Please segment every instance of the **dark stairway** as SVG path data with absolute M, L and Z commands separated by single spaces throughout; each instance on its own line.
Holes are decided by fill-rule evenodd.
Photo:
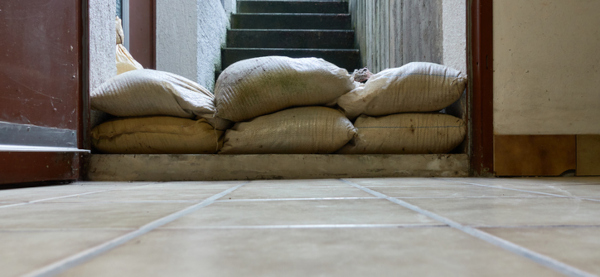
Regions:
M 277 55 L 295 58 L 308 57 L 322 58 L 340 67 L 345 68 L 350 72 L 360 67 L 360 57 L 359 50 L 354 48 L 354 32 L 352 28 L 347 2 L 318 2 L 296 1 L 237 1 L 237 7 L 238 13 L 231 16 L 231 28 L 227 34 L 227 46 L 222 51 L 222 69 L 236 62 L 245 59 L 263 56 Z

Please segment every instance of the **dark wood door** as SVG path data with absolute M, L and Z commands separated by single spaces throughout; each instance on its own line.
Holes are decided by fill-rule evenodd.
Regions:
M 0 184 L 57 180 L 72 180 L 79 179 L 80 161 L 83 145 L 84 108 L 83 101 L 83 39 L 82 8 L 87 7 L 85 0 L 1 0 L 0 6 Z

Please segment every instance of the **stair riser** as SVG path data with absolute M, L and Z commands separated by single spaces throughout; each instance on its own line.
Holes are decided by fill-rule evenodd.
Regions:
M 350 49 L 354 47 L 354 32 L 347 31 L 339 32 L 298 31 L 247 31 L 229 30 L 227 36 L 227 46 L 237 48 L 306 48 L 329 49 Z
M 352 29 L 350 16 L 346 14 L 332 15 L 315 15 L 305 14 L 301 15 L 283 14 L 236 14 L 231 16 L 231 28 L 234 29 L 330 29 L 328 30 L 335 29 L 339 30 L 348 29 Z
M 224 69 L 230 65 L 238 61 L 258 57 L 275 55 L 286 56 L 294 58 L 313 57 L 321 58 L 347 70 L 351 72 L 355 69 L 360 68 L 360 55 L 358 51 L 337 51 L 329 50 L 331 51 L 305 50 L 280 50 L 258 49 L 222 49 L 222 68 Z
M 312 2 L 296 1 L 292 2 L 256 1 L 237 1 L 237 8 L 239 13 L 348 13 L 348 2 Z

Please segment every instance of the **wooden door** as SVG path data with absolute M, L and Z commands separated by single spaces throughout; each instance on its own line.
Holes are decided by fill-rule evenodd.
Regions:
M 83 66 L 85 56 L 83 38 L 88 33 L 83 30 L 82 10 L 87 9 L 86 0 L 1 0 L 0 6 L 0 184 L 60 180 L 74 180 L 80 177 L 80 156 L 84 147 L 84 137 L 85 113 L 90 112 L 84 106 L 85 96 Z

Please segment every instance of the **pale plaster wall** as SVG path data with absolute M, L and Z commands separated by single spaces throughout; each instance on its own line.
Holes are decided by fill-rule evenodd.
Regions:
M 226 4 L 227 9 L 235 9 L 235 3 L 218 0 L 183 0 L 177 1 L 157 0 L 157 32 L 156 36 L 157 50 L 156 56 L 157 60 L 157 69 L 174 73 L 195 81 L 211 90 L 214 86 L 215 71 L 220 69 L 221 46 L 225 44 L 226 31 L 229 24 L 229 17 L 223 5 Z
M 197 82 L 198 71 L 197 54 L 197 23 L 198 19 L 197 6 L 198 0 L 181 0 L 177 1 L 163 0 L 156 0 L 156 63 L 157 69 L 177 74 Z
M 494 0 L 494 133 L 502 134 L 600 134 L 600 15 L 600 1 L 594 0 Z
M 466 8 L 467 3 L 466 0 L 443 0 L 443 52 L 443 64 L 461 71 L 466 74 L 467 72 L 467 66 L 466 53 L 467 49 L 466 24 L 466 17 L 467 19 Z
M 116 75 L 116 52 L 115 48 L 116 44 L 115 25 L 116 1 L 96 0 L 89 0 L 90 47 L 89 49 L 90 71 L 90 91 L 96 88 L 102 83 L 108 79 Z
M 111 77 L 116 76 L 116 40 L 115 25 L 116 1 L 96 0 L 89 0 L 89 28 L 90 32 L 89 51 L 89 88 L 90 92 L 96 88 Z M 90 126 L 94 127 L 107 119 L 108 115 L 102 112 L 92 110 L 90 114 Z

